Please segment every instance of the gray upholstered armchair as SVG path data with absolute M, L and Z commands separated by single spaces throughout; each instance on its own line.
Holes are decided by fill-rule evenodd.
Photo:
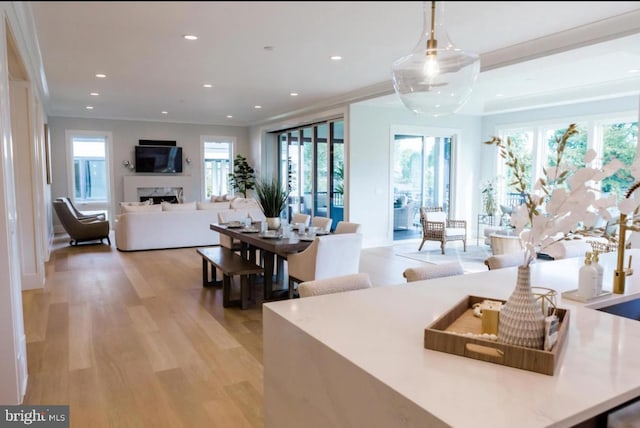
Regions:
M 56 213 L 62 225 L 71 238 L 70 245 L 76 245 L 80 242 L 99 240 L 102 243 L 105 237 L 110 247 L 109 229 L 110 229 L 108 220 L 90 219 L 82 220 L 77 218 L 71 206 L 65 200 L 57 200 L 52 202 Z

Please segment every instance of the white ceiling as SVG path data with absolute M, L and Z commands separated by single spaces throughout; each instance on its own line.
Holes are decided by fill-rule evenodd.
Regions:
M 31 2 L 50 97 L 45 100 L 48 114 L 55 116 L 110 118 L 245 126 L 331 106 L 346 100 L 370 99 L 372 95 L 387 95 L 366 101 L 376 105 L 400 105 L 391 87 L 390 64 L 413 49 L 422 29 L 422 2 Z M 630 73 L 629 69 L 640 69 L 640 2 L 505 2 L 446 2 L 446 25 L 452 41 L 463 49 L 481 53 L 482 71 L 470 102 L 460 113 L 486 114 L 575 101 L 640 93 L 640 73 Z M 198 34 L 198 41 L 184 41 L 183 34 Z M 330 61 L 331 54 L 344 56 L 342 61 Z M 96 79 L 95 73 L 106 73 L 107 79 Z M 211 89 L 202 88 L 203 83 L 212 83 Z M 93 91 L 101 93 L 97 98 L 88 94 Z M 299 97 L 290 97 L 289 92 L 299 92 Z

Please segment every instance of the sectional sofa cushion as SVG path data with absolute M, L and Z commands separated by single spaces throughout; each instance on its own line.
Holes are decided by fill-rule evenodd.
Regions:
M 121 206 L 122 211 L 123 213 L 136 212 L 162 212 L 162 206 L 158 204 L 153 205 L 125 205 Z
M 214 210 L 218 211 L 220 210 L 229 209 L 230 205 L 231 204 L 227 201 L 223 201 L 225 202 L 196 202 L 196 209 L 199 210 Z
M 162 202 L 161 207 L 162 205 L 162 211 L 192 211 L 196 210 L 196 202 L 191 202 L 178 204 L 174 204 L 165 202 Z

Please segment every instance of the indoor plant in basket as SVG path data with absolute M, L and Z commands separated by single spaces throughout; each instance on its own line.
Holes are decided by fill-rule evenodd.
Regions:
M 255 191 L 258 202 L 267 220 L 267 227 L 270 229 L 278 229 L 280 226 L 280 215 L 286 206 L 289 192 L 285 191 L 278 182 L 277 179 L 261 179 L 256 184 Z
M 498 338 L 501 342 L 525 347 L 541 349 L 544 343 L 544 319 L 547 314 L 543 314 L 540 305 L 536 303 L 530 284 L 530 265 L 537 255 L 555 242 L 580 231 L 581 227 L 586 229 L 592 227 L 596 220 L 596 214 L 609 218 L 608 208 L 615 205 L 615 195 L 606 198 L 600 197 L 600 190 L 593 186 L 600 181 L 616 173 L 623 165 L 615 158 L 602 168 L 588 166 L 577 168 L 565 162 L 563 156 L 567 141 L 571 136 L 578 133 L 575 124 L 571 124 L 563 135 L 557 139 L 557 151 L 553 162 L 554 166 L 543 168 L 543 177 L 537 180 L 532 189 L 527 188 L 524 163 L 516 156 L 510 138 L 505 142 L 495 136 L 485 144 L 496 144 L 508 167 L 512 169 L 516 191 L 525 195 L 525 203 L 512 213 L 512 223 L 520 237 L 525 250 L 522 265 L 518 267 L 516 287 L 500 312 Z M 589 165 L 596 157 L 595 151 L 589 149 L 585 156 L 585 165 Z

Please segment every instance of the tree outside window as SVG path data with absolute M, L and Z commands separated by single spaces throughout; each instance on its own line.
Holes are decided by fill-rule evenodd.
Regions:
M 602 126 L 603 146 L 603 162 L 607 164 L 613 157 L 618 159 L 627 167 L 620 170 L 614 175 L 603 180 L 602 183 L 602 191 L 609 193 L 615 193 L 620 199 L 634 181 L 629 168 L 635 159 L 637 146 L 637 122 L 628 122 L 626 123 L 615 123 Z

